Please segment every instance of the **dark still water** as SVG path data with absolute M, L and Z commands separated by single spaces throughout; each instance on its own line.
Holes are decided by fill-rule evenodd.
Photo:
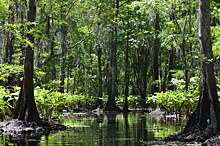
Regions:
M 17 139 L 11 138 L 7 136 L 2 135 L 0 138 L 0 145 L 7 146 L 13 145 L 18 146 L 127 146 L 148 145 L 152 142 L 163 138 L 168 135 L 176 133 L 181 131 L 185 123 L 185 119 L 184 121 L 180 119 L 178 120 L 174 118 L 154 117 L 150 116 L 145 113 L 114 114 L 114 113 L 98 116 L 93 114 L 83 113 L 73 113 L 64 115 L 67 118 L 59 122 L 70 127 L 68 130 L 41 136 L 41 137 L 33 139 Z

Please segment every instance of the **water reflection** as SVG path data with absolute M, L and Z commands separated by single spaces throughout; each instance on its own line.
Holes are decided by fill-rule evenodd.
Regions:
M 130 139 L 130 137 L 129 130 L 128 130 L 130 126 L 129 127 L 128 117 L 128 113 L 124 113 L 123 116 L 124 116 L 125 126 L 124 125 L 125 130 L 125 134 L 126 138 Z M 126 146 L 129 145 L 129 141 L 127 140 L 126 139 L 125 144 Z
M 0 138 L 0 145 L 3 146 L 9 146 L 13 145 L 20 146 L 38 146 L 38 145 L 40 142 L 41 137 L 30 138 L 18 137 L 14 137 L 5 135 L 1 135 Z
M 153 140 L 157 140 L 176 132 L 180 132 L 185 123 L 181 120 L 175 120 L 174 118 L 152 117 L 149 116 L 145 113 L 135 113 L 123 114 L 109 113 L 105 115 L 98 115 L 86 113 L 77 113 L 79 114 L 72 113 L 65 119 L 60 122 L 71 127 L 68 130 L 41 136 L 41 137 L 33 139 L 24 139 L 20 140 L 12 137 L 6 136 L 0 136 L 0 145 L 5 145 L 28 146 L 66 146 L 64 145 L 73 146 L 135 146 L 145 144 L 150 142 Z
M 102 123 L 104 119 L 104 115 L 103 114 L 99 115 L 100 114 L 95 114 L 96 120 L 98 124 L 98 131 L 99 141 L 98 139 L 99 143 L 99 146 L 102 146 L 103 145 L 103 141 L 102 143 L 103 139 L 103 136 Z
M 10 142 L 17 145 L 18 146 L 38 146 L 38 145 L 40 141 L 40 137 L 36 137 L 31 139 L 32 138 L 22 138 L 22 139 L 10 137 Z
M 137 129 L 142 129 L 138 132 L 137 133 L 137 139 L 145 141 L 147 141 L 148 134 L 147 129 L 146 116 L 142 113 L 139 121 L 139 118 L 137 121 Z
M 107 138 L 106 136 L 105 141 L 109 141 L 107 142 L 109 143 L 113 146 L 118 146 L 118 140 L 117 142 L 118 134 L 118 123 L 116 121 L 116 113 L 109 113 L 106 115 L 107 117 L 108 122 L 107 127 Z

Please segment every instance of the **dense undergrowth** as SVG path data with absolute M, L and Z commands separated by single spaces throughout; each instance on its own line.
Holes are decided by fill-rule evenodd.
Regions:
M 39 87 L 35 87 L 35 98 L 38 110 L 42 118 L 45 119 L 61 118 L 63 111 L 70 111 L 82 109 L 85 110 L 89 110 L 94 109 L 97 98 L 98 97 L 92 96 L 75 95 L 67 93 L 61 93 L 54 90 L 50 90 L 42 89 Z M 173 91 L 169 90 L 169 91 L 158 93 L 153 94 L 155 95 L 149 95 L 146 99 L 146 105 L 153 110 L 154 109 L 159 107 L 167 113 L 170 114 L 187 114 L 191 112 L 195 109 L 196 104 L 198 100 L 199 93 L 198 90 L 193 91 L 183 91 L 179 90 Z M 18 99 L 19 91 L 20 89 L 17 87 L 14 88 L 14 92 L 12 93 L 7 89 L 2 86 L 0 88 L 0 114 L 2 119 L 9 118 L 12 113 L 12 109 L 14 105 L 13 101 Z M 141 96 L 131 95 L 128 98 L 129 108 L 135 109 L 141 107 Z M 124 102 L 124 96 L 120 96 L 116 98 L 118 107 L 123 108 Z M 102 98 L 104 106 L 107 101 L 107 96 L 105 96 Z
M 36 87 L 34 91 L 35 97 L 36 102 L 39 113 L 42 118 L 48 120 L 55 118 L 62 118 L 63 112 L 68 111 L 66 112 L 77 110 L 90 110 L 94 109 L 96 104 L 97 98 L 96 96 L 92 96 L 76 95 L 69 93 L 61 93 L 54 89 L 48 90 L 44 88 Z M 164 92 L 155 93 L 146 97 L 146 104 L 149 109 L 153 110 L 159 108 L 169 114 L 187 115 L 191 113 L 197 104 L 199 97 L 198 81 L 195 77 L 190 83 L 189 90 L 185 91 L 184 87 L 184 83 L 180 80 L 173 80 L 173 84 L 175 85 L 175 89 Z M 15 105 L 15 101 L 17 100 L 19 95 L 20 87 L 6 88 L 4 86 L 0 86 L 0 119 L 9 119 L 13 114 L 13 109 Z M 128 98 L 128 104 L 130 109 L 138 109 L 142 107 L 142 98 L 138 95 L 130 95 Z M 116 105 L 123 109 L 124 103 L 124 99 L 125 99 L 124 95 L 116 97 Z M 104 105 L 106 104 L 108 97 L 104 95 L 102 99 Z M 218 89 L 220 89 L 220 85 L 218 83 Z

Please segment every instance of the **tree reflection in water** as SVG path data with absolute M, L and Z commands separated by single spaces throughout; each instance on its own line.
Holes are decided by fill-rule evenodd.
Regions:
M 106 115 L 108 120 L 107 131 L 107 137 L 106 141 L 110 141 L 108 142 L 112 145 L 110 146 L 118 146 L 118 140 L 117 142 L 118 134 L 118 126 L 116 120 L 116 115 L 118 114 L 114 113 L 107 113 Z
M 15 138 L 10 136 L 9 139 L 10 139 L 10 143 L 12 143 L 16 145 L 17 146 L 38 146 L 39 143 L 41 138 L 40 136 L 32 138 L 28 137 L 30 138 L 23 138 L 25 137 L 19 138 L 20 137 Z
M 72 127 L 65 131 L 60 131 L 56 133 L 53 133 L 36 138 L 17 138 L 4 135 L 0 135 L 0 145 L 7 146 L 7 145 L 26 146 L 54 146 L 52 145 L 61 146 L 65 145 L 74 146 L 136 146 L 144 144 L 148 144 L 155 140 L 161 139 L 165 136 L 181 131 L 183 126 L 185 122 L 182 122 L 182 119 L 176 119 L 172 117 L 167 118 L 159 117 L 152 117 L 144 113 L 139 112 L 123 113 L 115 113 L 111 112 L 113 113 L 104 114 L 78 113 L 73 114 L 67 118 L 62 120 L 61 123 Z
M 102 146 L 103 144 L 102 140 L 103 142 L 103 132 L 102 123 L 104 119 L 104 115 L 102 114 L 95 114 L 96 120 L 98 124 L 98 131 L 99 141 L 98 139 L 99 143 L 99 146 Z

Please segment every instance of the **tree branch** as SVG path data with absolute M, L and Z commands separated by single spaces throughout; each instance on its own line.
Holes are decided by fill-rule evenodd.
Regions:
M 40 67 L 46 64 L 52 60 L 52 59 L 61 55 L 62 55 L 62 50 L 61 52 L 53 55 L 51 55 L 45 60 L 38 65 L 38 67 Z M 66 50 L 74 48 L 80 44 L 84 41 L 91 36 L 92 32 L 94 32 L 94 30 L 92 31 L 90 31 L 88 35 L 83 38 L 83 39 L 76 43 L 72 46 L 65 49 L 64 51 L 66 51 Z

